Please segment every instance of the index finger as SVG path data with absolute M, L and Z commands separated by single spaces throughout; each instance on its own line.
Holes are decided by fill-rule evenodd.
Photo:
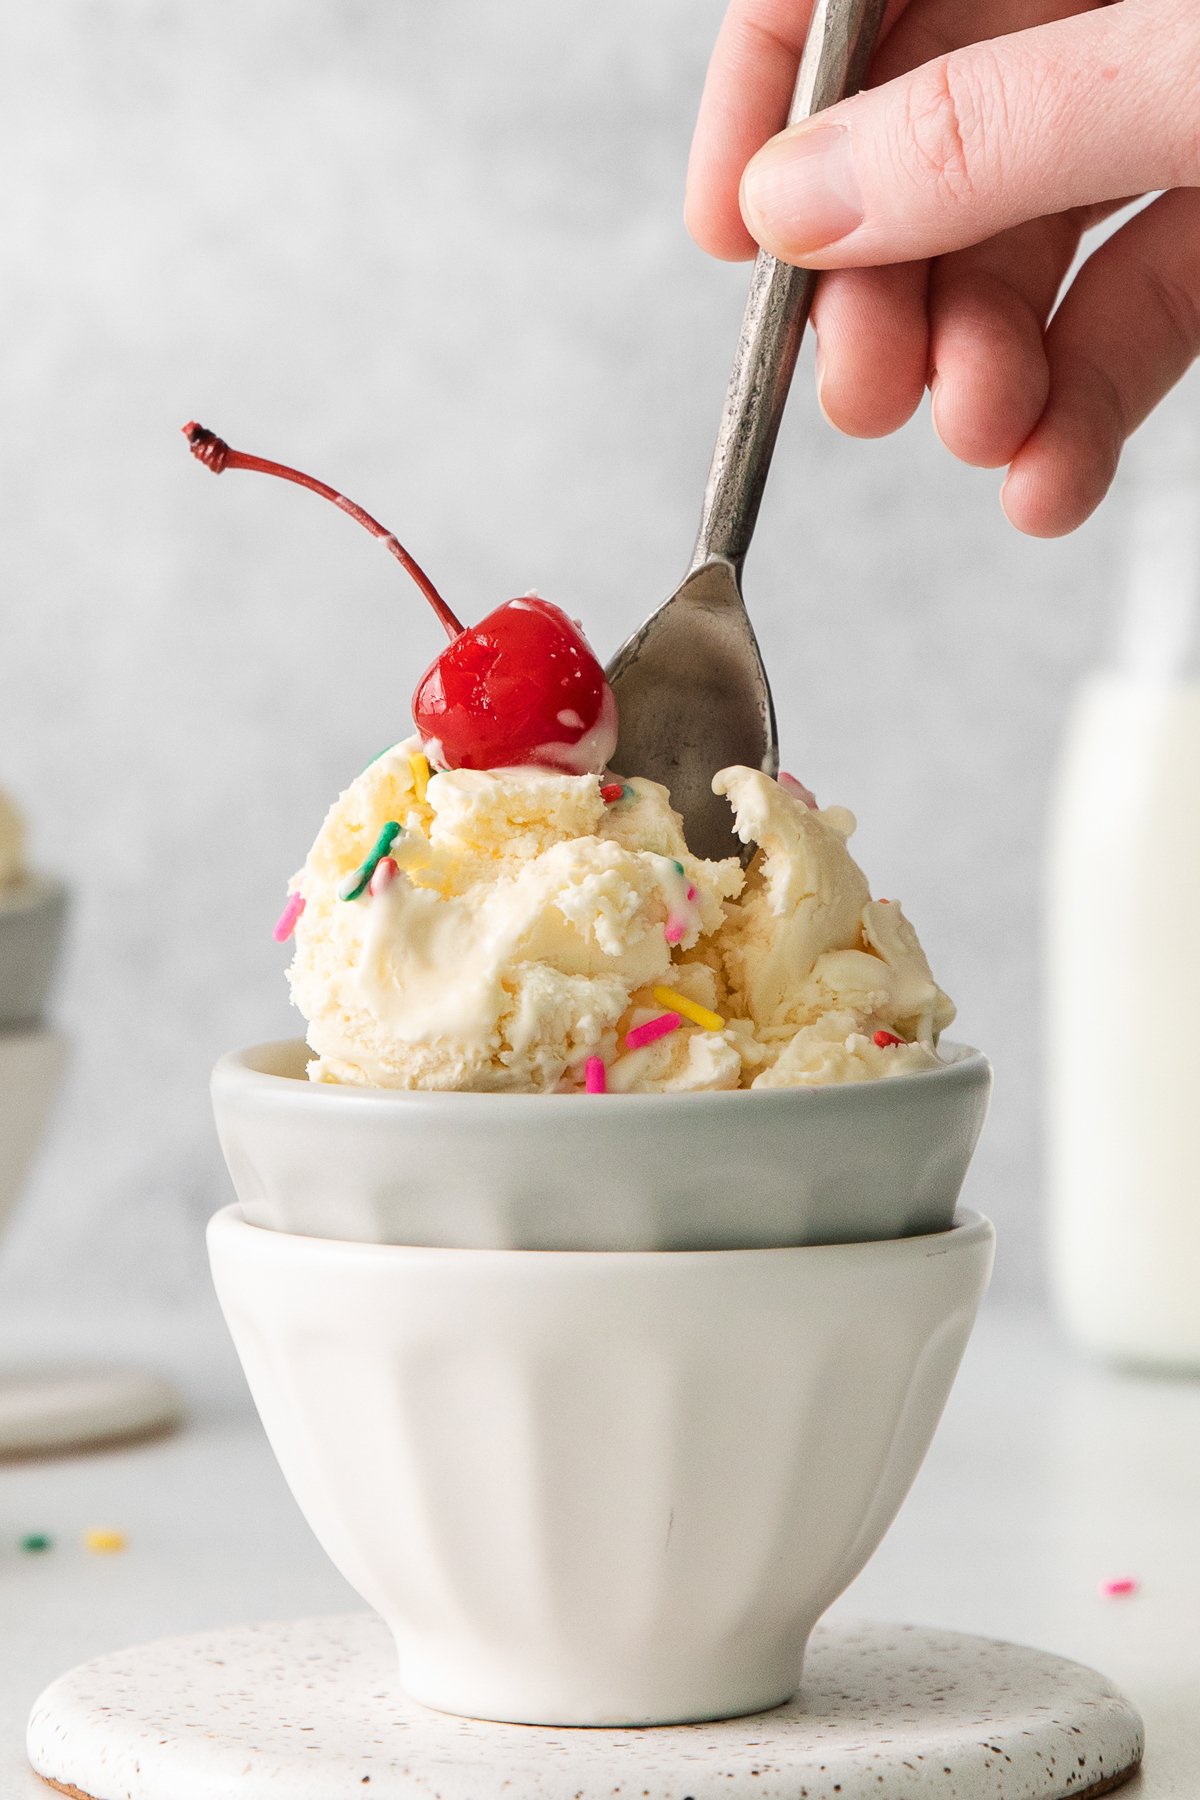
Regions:
M 689 161 L 685 215 L 689 231 L 703 250 L 725 260 L 746 260 L 758 249 L 742 221 L 738 198 L 741 175 L 751 157 L 786 124 L 799 63 L 815 0 L 731 0 L 718 34 L 705 83 Z M 885 34 L 912 0 L 890 0 L 883 28 Z

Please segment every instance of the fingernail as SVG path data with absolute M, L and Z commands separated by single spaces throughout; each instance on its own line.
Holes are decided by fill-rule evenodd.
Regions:
M 825 405 L 823 389 L 827 370 L 827 359 L 814 330 L 814 373 L 818 405 L 827 422 L 832 423 Z
M 938 419 L 938 408 L 941 385 L 941 380 L 935 368 L 930 374 L 927 383 L 930 395 L 930 412 L 931 422 L 936 436 L 944 442 Z
M 741 202 L 746 224 L 756 238 L 779 244 L 794 255 L 820 250 L 846 236 L 863 222 L 864 208 L 852 157 L 849 129 L 842 125 L 822 125 L 792 129 L 769 142 L 751 161 L 743 176 Z

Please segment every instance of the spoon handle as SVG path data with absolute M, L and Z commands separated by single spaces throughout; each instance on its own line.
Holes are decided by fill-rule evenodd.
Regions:
M 761 251 L 756 261 L 705 493 L 704 506 L 691 564 L 692 570 L 719 557 L 740 569 L 752 536 L 775 442 L 817 280 L 816 272 L 790 266 Z M 861 87 L 882 22 L 887 0 L 816 0 L 795 87 L 789 124 L 805 119 Z

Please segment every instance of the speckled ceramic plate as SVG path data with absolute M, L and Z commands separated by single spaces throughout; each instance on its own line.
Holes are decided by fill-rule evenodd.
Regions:
M 1033 1649 L 958 1633 L 838 1620 L 816 1630 L 798 1698 L 772 1712 L 725 1722 L 630 1730 L 499 1726 L 427 1711 L 397 1691 L 393 1642 L 379 1619 L 365 1614 L 232 1629 L 155 1643 L 99 1658 L 58 1679 L 37 1701 L 27 1733 L 33 1769 L 60 1791 L 92 1800 L 316 1800 L 360 1794 L 378 1800 L 608 1800 L 617 1795 L 663 1800 L 963 1800 L 1097 1800 L 1136 1773 L 1144 1748 L 1141 1720 L 1130 1703 L 1094 1670 Z

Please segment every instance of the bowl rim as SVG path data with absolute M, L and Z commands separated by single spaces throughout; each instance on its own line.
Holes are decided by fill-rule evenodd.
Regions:
M 959 1206 L 949 1227 L 934 1232 L 896 1237 L 821 1244 L 673 1250 L 516 1249 L 472 1246 L 400 1245 L 353 1239 L 318 1237 L 256 1225 L 244 1217 L 240 1203 L 234 1201 L 219 1209 L 208 1221 L 206 1237 L 211 1254 L 214 1243 L 240 1245 L 239 1254 L 260 1255 L 273 1260 L 285 1258 L 295 1264 L 401 1266 L 430 1269 L 440 1264 L 463 1271 L 491 1272 L 542 1269 L 646 1270 L 652 1265 L 669 1265 L 672 1270 L 714 1265 L 713 1258 L 738 1259 L 740 1265 L 772 1259 L 776 1268 L 780 1257 L 870 1260 L 884 1254 L 898 1264 L 954 1254 L 968 1255 L 974 1247 L 995 1242 L 995 1226 L 989 1217 L 976 1209 Z
M 304 1037 L 266 1040 L 224 1053 L 212 1068 L 211 1085 L 214 1095 L 233 1091 L 282 1105 L 320 1105 L 345 1109 L 488 1108 L 541 1112 L 557 1117 L 565 1109 L 594 1114 L 602 1097 L 606 1113 L 626 1108 L 675 1110 L 702 1104 L 764 1108 L 801 1104 L 831 1107 L 876 1103 L 868 1096 L 907 1094 L 914 1087 L 987 1085 L 992 1079 L 991 1063 L 981 1050 L 957 1041 L 943 1039 L 938 1048 L 943 1060 L 941 1067 L 862 1081 L 757 1089 L 592 1095 L 466 1090 L 403 1089 L 307 1081 L 302 1074 L 282 1074 L 261 1066 L 265 1060 L 312 1055 Z

